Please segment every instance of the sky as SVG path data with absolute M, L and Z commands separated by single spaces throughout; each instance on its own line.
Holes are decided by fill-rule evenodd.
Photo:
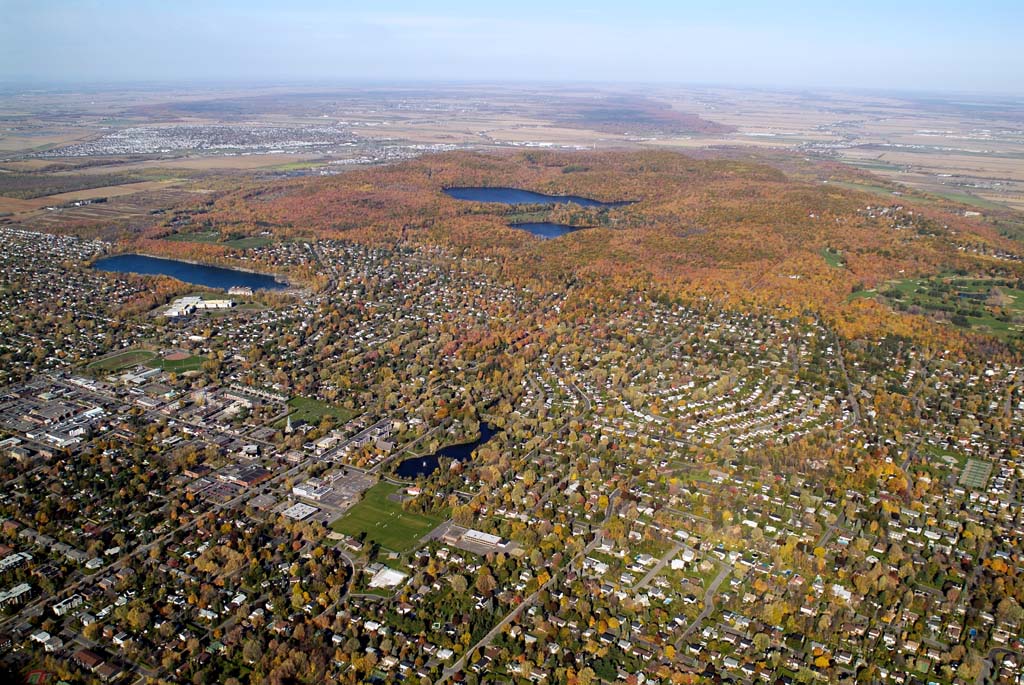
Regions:
M 0 0 L 0 82 L 29 85 L 149 82 L 343 83 L 373 81 L 466 81 L 666 83 L 801 88 L 812 87 L 1024 95 L 1024 0 L 858 0 L 851 2 L 776 0 L 631 0 L 404 1 L 361 0 Z

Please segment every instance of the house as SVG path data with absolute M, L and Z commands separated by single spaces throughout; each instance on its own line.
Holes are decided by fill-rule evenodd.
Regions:
M 94 673 L 98 667 L 104 663 L 104 659 L 94 652 L 88 649 L 81 649 L 72 654 L 72 660 L 86 670 Z

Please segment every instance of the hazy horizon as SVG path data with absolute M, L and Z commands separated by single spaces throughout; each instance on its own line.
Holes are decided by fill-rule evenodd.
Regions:
M 794 89 L 825 89 L 1018 96 L 1024 93 L 1024 52 L 1017 48 L 1024 10 L 1020 3 L 988 1 L 964 7 L 952 2 L 908 2 L 894 8 L 875 0 L 844 8 L 792 1 L 765 5 L 748 0 L 714 8 L 645 1 L 626 8 L 605 1 L 560 3 L 557 7 L 530 0 L 511 8 L 448 1 L 423 8 L 407 1 L 390 3 L 387 11 L 309 0 L 279 6 L 270 2 L 163 3 L 85 0 L 31 2 L 12 0 L 0 33 L 0 83 L 25 86 L 121 84 L 256 83 L 269 85 L 343 83 L 638 83 Z

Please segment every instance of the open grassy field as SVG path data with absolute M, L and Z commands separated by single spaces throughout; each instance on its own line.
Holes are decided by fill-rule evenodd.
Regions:
M 153 352 L 146 350 L 132 349 L 110 355 L 94 361 L 87 365 L 87 370 L 99 372 L 111 373 L 129 367 L 150 362 L 156 356 Z
M 179 360 L 177 359 L 173 360 L 157 358 L 152 359 L 145 364 L 154 368 L 159 368 L 165 371 L 175 373 L 181 373 L 200 369 L 203 363 L 207 361 L 207 357 L 194 355 Z
M 931 191 L 933 195 L 937 195 L 945 199 L 967 205 L 971 205 L 983 209 L 987 209 L 996 210 L 1005 209 L 1009 206 L 998 202 L 994 202 L 972 194 L 947 191 Z
M 821 251 L 822 256 L 829 265 L 834 268 L 845 268 L 845 263 L 841 254 L 831 249 L 826 248 Z
M 239 238 L 227 241 L 224 244 L 230 247 L 238 249 L 245 249 L 262 247 L 273 244 L 276 241 L 272 238 L 261 236 L 251 236 L 249 237 Z
M 954 463 L 958 468 L 963 469 L 967 463 L 968 458 L 964 453 L 957 451 L 944 448 L 932 447 L 928 447 L 924 451 L 935 458 L 946 463 Z
M 221 242 L 221 234 L 217 231 L 200 231 L 202 232 L 177 233 L 166 236 L 162 239 L 174 242 L 190 242 L 214 244 L 218 244 L 237 249 L 246 249 L 266 246 L 274 243 L 275 239 L 264 236 L 251 236 L 238 238 Z
M 288 405 L 294 410 L 288 415 L 293 422 L 300 421 L 315 425 L 319 424 L 325 416 L 331 416 L 339 423 L 346 423 L 355 416 L 355 412 L 347 409 L 326 403 L 316 399 L 298 396 L 289 400 Z M 281 425 L 285 425 L 282 420 Z
M 357 538 L 364 534 L 366 542 L 376 542 L 382 547 L 396 552 L 403 553 L 410 551 L 416 547 L 422 537 L 443 521 L 439 518 L 425 515 L 411 514 L 402 510 L 401 505 L 389 497 L 399 490 L 399 485 L 381 481 L 365 492 L 362 500 L 354 506 L 343 516 L 331 524 L 332 530 Z
M 892 189 L 884 186 L 843 181 L 829 181 L 830 186 L 834 185 L 845 189 L 871 193 L 891 200 L 895 197 Z
M 163 237 L 162 239 L 173 242 L 186 242 L 209 243 L 215 243 L 219 241 L 220 235 L 219 231 L 201 231 L 199 232 L 175 233 Z

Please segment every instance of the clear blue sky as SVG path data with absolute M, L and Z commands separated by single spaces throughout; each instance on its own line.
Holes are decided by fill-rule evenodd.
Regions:
M 135 81 L 243 80 L 247 81 L 466 80 L 674 82 L 796 87 L 840 87 L 1024 94 L 1024 0 L 858 0 L 845 2 L 776 0 L 688 1 L 525 0 L 500 2 L 332 0 L 0 0 L 0 81 L 30 84 Z

